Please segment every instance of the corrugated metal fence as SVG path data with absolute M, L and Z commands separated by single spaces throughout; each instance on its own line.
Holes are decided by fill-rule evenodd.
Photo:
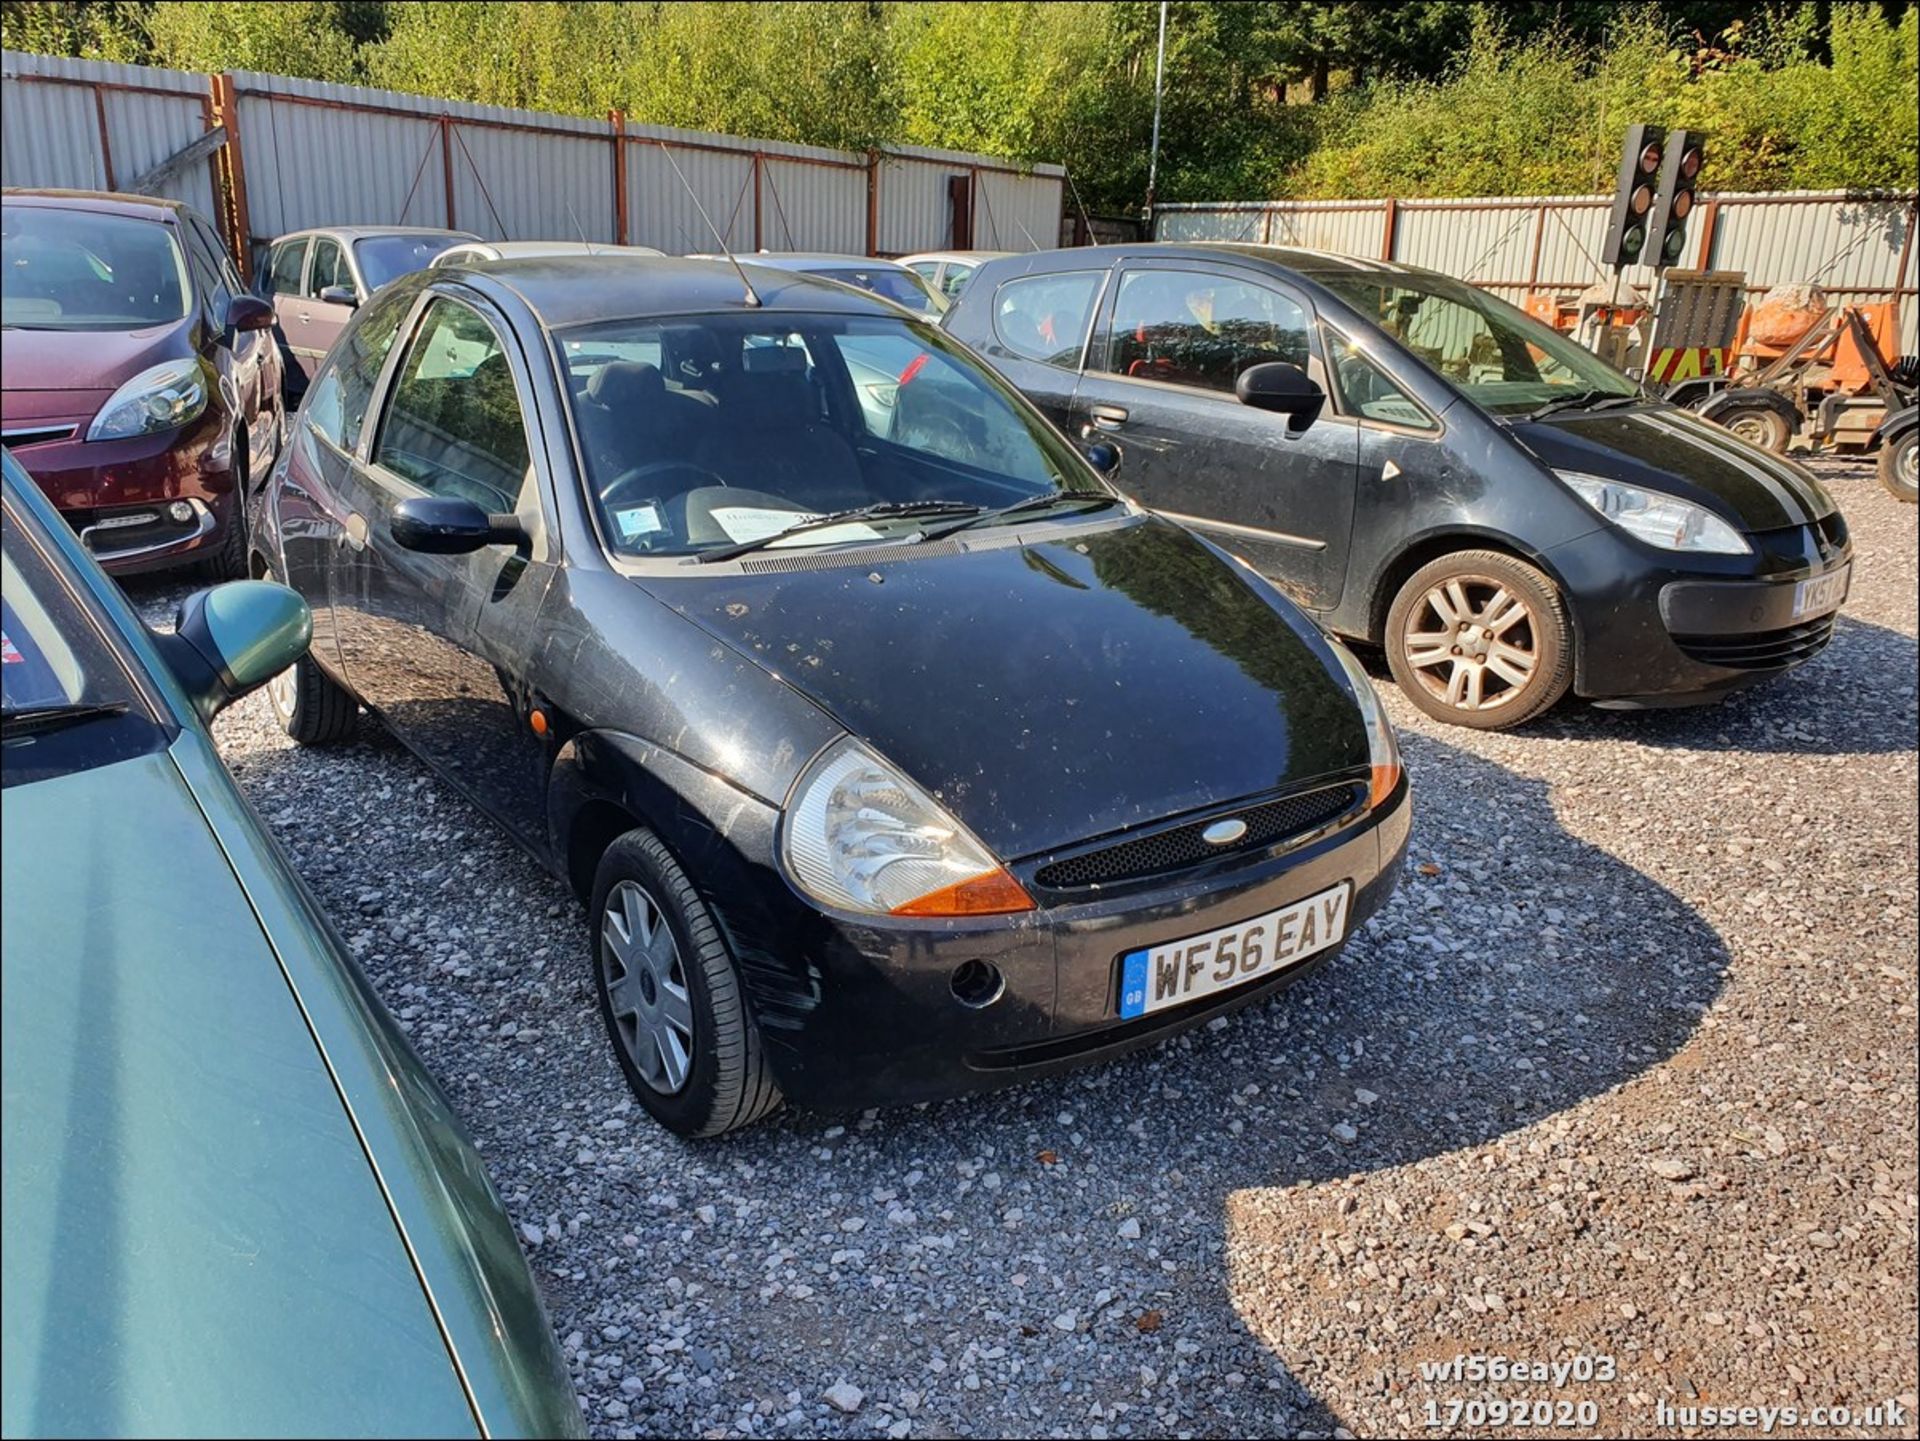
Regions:
M 1611 276 L 1595 259 L 1604 242 L 1611 197 L 1605 195 L 1168 205 L 1155 212 L 1156 240 L 1238 240 L 1310 248 L 1417 264 L 1474 281 L 1517 302 L 1526 292 L 1571 295 Z M 1692 228 L 1690 266 L 1746 272 L 1749 291 L 1815 280 L 1838 301 L 1900 301 L 1902 352 L 1915 353 L 1917 280 L 1914 238 L 1916 195 L 1788 192 L 1705 194 Z M 1626 283 L 1646 289 L 1654 277 L 1642 266 L 1625 271 Z
M 5 121 L 0 181 L 9 186 L 129 187 L 218 128 L 224 142 L 148 184 L 150 192 L 185 200 L 220 218 L 243 260 L 255 244 L 295 229 L 324 224 L 413 224 L 464 229 L 498 239 L 574 239 L 651 245 L 675 253 L 714 248 L 688 188 L 735 249 L 815 250 L 892 255 L 951 246 L 1028 250 L 1054 245 L 1061 225 L 1063 170 L 1057 166 L 1020 167 L 984 156 L 902 147 L 864 154 L 637 124 L 616 112 L 602 122 L 249 72 L 210 75 L 9 52 L 0 53 L 0 111 Z

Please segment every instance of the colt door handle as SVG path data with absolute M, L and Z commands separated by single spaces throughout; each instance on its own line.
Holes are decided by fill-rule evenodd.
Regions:
M 302 323 L 310 323 L 311 319 L 311 312 L 302 311 L 297 314 L 297 319 Z
M 1130 412 L 1124 407 L 1103 404 L 1090 407 L 1090 413 L 1094 425 L 1103 430 L 1117 430 L 1127 421 Z
M 368 524 L 364 516 L 356 511 L 349 514 L 343 526 L 342 533 L 343 541 L 356 551 L 364 550 L 368 534 Z

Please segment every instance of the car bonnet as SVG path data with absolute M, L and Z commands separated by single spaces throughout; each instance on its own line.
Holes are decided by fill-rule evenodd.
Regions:
M 1368 750 L 1357 708 L 1318 631 L 1286 601 L 1192 535 L 1160 519 L 1050 527 L 1049 539 L 1020 544 L 1005 532 L 983 531 L 910 556 L 871 547 L 859 555 L 823 550 L 761 552 L 742 565 L 686 578 L 653 574 L 638 579 L 660 600 L 807 696 L 936 796 L 1004 859 L 1027 856 L 1153 820 L 1367 766 Z
M 1514 436 L 1548 466 L 1666 492 L 1707 507 L 1744 531 L 1760 532 L 1810 524 L 1834 512 L 1834 504 L 1823 488 L 1796 463 L 1746 443 L 1724 429 L 1685 410 L 1663 403 L 1625 409 L 1571 413 L 1511 425 Z

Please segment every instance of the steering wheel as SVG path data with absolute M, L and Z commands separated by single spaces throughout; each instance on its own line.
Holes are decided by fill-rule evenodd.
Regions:
M 662 475 L 679 474 L 693 482 L 679 487 L 673 492 L 677 494 L 708 486 L 726 487 L 726 482 L 712 471 L 684 460 L 665 460 L 646 463 L 626 469 L 599 490 L 599 498 L 604 505 L 613 505 L 622 491 L 644 480 L 654 480 Z M 651 499 L 660 492 L 656 483 L 652 494 L 644 497 Z

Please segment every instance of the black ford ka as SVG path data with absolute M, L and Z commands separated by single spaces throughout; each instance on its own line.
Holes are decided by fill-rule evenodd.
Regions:
M 875 298 L 829 282 L 721 262 L 585 257 L 481 264 L 398 280 L 359 312 L 311 386 L 285 457 L 259 503 L 256 566 L 299 589 L 316 615 L 311 654 L 270 689 L 288 733 L 308 744 L 345 738 L 363 701 L 405 743 L 497 820 L 590 904 L 600 1007 L 628 1081 L 655 1118 L 682 1135 L 712 1135 L 753 1121 L 786 1098 L 827 1106 L 906 1103 L 1116 1054 L 1266 995 L 1333 953 L 1396 884 L 1410 811 L 1394 740 L 1363 671 L 1266 581 L 1204 540 L 1121 499 L 1039 413 L 953 339 Z

